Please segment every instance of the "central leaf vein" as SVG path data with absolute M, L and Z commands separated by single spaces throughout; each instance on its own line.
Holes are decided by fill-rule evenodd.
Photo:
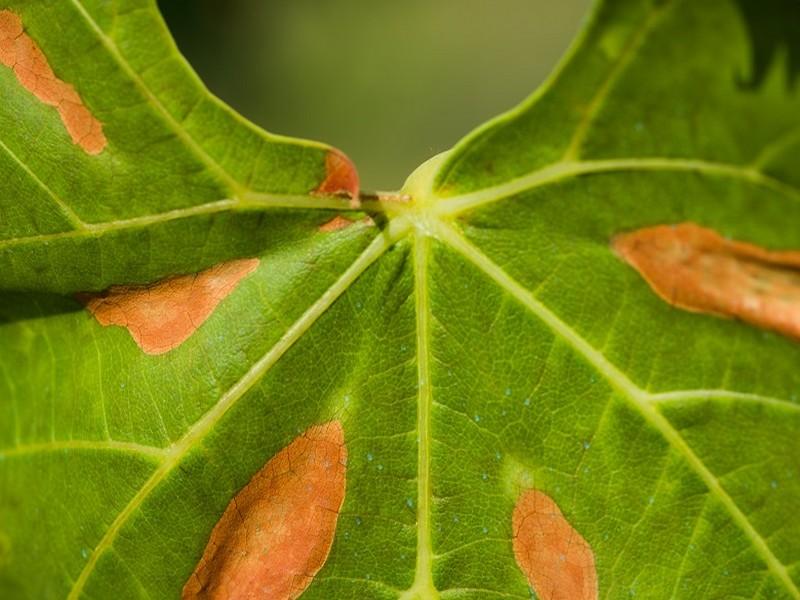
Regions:
M 418 460 L 417 535 L 417 549 L 415 577 L 412 587 L 402 595 L 400 599 L 409 599 L 424 598 L 428 600 L 434 600 L 439 597 L 433 579 L 432 567 L 433 555 L 431 535 L 431 433 L 430 414 L 433 401 L 430 366 L 430 316 L 428 267 L 430 238 L 418 230 L 414 237 L 414 274 L 416 301 L 418 388 L 417 425 L 418 433 Z

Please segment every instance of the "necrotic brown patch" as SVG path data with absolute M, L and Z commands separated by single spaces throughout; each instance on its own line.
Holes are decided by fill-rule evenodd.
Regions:
M 714 231 L 691 223 L 675 225 L 665 225 L 646 228 L 616 236 L 611 244 L 616 252 L 639 272 L 657 294 L 670 304 L 691 311 L 739 319 L 762 328 L 773 330 L 795 339 L 800 339 L 800 251 L 770 251 L 749 243 L 733 241 L 724 238 Z
M 299 597 L 325 563 L 331 548 L 345 491 L 345 477 L 347 454 L 341 422 L 333 421 L 323 425 L 312 427 L 273 457 L 234 498 L 215 527 L 199 564 L 183 589 L 183 600 L 287 600 Z
M 175 277 L 147 286 L 115 286 L 101 294 L 83 295 L 79 297 L 102 326 L 116 325 L 127 328 L 134 340 L 145 353 L 155 355 L 167 352 L 177 347 L 185 341 L 207 320 L 219 303 L 233 291 L 241 280 L 256 269 L 259 263 L 259 259 L 245 259 L 223 263 L 197 274 Z
M 24 31 L 21 19 L 10 10 L 0 10 L 0 63 L 12 69 L 19 83 L 43 103 L 56 108 L 67 131 L 73 141 L 89 154 L 97 155 L 106 147 L 107 141 L 103 132 L 102 125 L 85 106 L 73 86 L 57 78 L 39 47 Z
M 549 496 L 537 490 L 527 490 L 520 496 L 513 513 L 513 547 L 516 560 L 531 586 L 541 600 L 596 600 L 598 596 L 598 585 L 594 557 L 591 547 L 564 517 L 557 505 Z
M 360 185 L 359 175 L 352 161 L 344 154 L 337 150 L 330 150 L 326 156 L 326 177 L 322 182 L 313 192 L 322 195 L 329 195 L 346 194 L 351 198 L 354 205 L 358 205 L 359 201 Z
M 338 215 L 318 227 L 318 231 L 325 233 L 329 233 L 341 230 L 351 226 L 357 223 L 361 223 L 365 226 L 374 226 L 374 222 L 368 215 L 359 221 L 355 221 Z

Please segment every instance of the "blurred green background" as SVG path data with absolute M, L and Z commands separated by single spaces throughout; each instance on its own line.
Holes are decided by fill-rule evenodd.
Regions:
M 159 4 L 181 49 L 212 91 L 250 119 L 272 132 L 324 141 L 345 150 L 358 165 L 364 189 L 398 189 L 408 174 L 428 157 L 449 148 L 473 128 L 524 99 L 544 80 L 572 40 L 587 12 L 589 0 L 162 0 Z

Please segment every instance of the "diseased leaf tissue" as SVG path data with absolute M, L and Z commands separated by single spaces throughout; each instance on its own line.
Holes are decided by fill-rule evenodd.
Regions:
M 194 275 L 185 275 L 164 280 L 150 286 L 130 287 L 117 285 L 101 295 L 84 295 L 80 297 L 101 325 L 115 325 L 125 327 L 142 350 L 149 354 L 161 354 L 177 347 L 189 338 L 192 334 L 212 313 L 218 304 L 233 291 L 241 279 L 255 270 L 259 263 L 259 259 L 243 259 L 222 264 Z
M 273 136 L 249 124 L 205 91 L 177 53 L 152 0 L 105 2 L 41 0 L 0 3 L 0 598 L 395 598 L 399 599 L 800 598 L 800 274 L 800 92 L 796 83 L 800 5 L 782 0 L 751 3 L 744 0 L 600 0 L 555 76 L 529 99 L 417 169 L 399 195 L 360 195 L 358 174 L 343 153 L 322 144 Z
M 97 154 L 105 148 L 107 142 L 100 123 L 84 105 L 74 86 L 64 82 L 57 78 L 37 44 L 23 30 L 23 25 L 19 16 L 8 10 L 0 10 L 0 63 L 12 69 L 20 84 L 42 102 L 56 108 L 73 142 L 90 154 Z

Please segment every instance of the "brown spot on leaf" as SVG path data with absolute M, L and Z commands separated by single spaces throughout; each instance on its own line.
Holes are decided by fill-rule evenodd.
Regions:
M 513 547 L 516 560 L 531 586 L 541 600 L 596 600 L 598 596 L 598 583 L 593 552 L 590 546 L 565 518 L 556 504 L 549 496 L 537 490 L 527 490 L 519 497 L 513 513 Z
M 21 19 L 14 13 L 8 10 L 0 10 L 0 63 L 12 69 L 21 85 L 42 102 L 56 108 L 67 131 L 73 141 L 89 154 L 95 155 L 101 153 L 107 143 L 101 124 L 84 105 L 73 86 L 57 78 L 40 48 L 24 31 Z
M 219 303 L 233 291 L 241 280 L 256 269 L 259 263 L 259 259 L 244 259 L 223 263 L 194 275 L 173 277 L 147 286 L 114 286 L 100 294 L 81 294 L 79 298 L 102 326 L 114 325 L 126 327 L 135 341 L 145 353 L 155 355 L 167 352 L 181 345 L 207 320 Z
M 358 173 L 353 163 L 346 155 L 335 149 L 328 152 L 326 156 L 326 177 L 323 181 L 313 192 L 322 195 L 329 195 L 346 194 L 352 199 L 351 203 L 356 207 L 359 203 L 359 198 L 360 186 Z
M 335 232 L 344 229 L 357 223 L 361 223 L 365 226 L 374 226 L 374 221 L 368 216 L 367 216 L 360 220 L 356 221 L 338 215 L 318 227 L 318 231 L 325 233 Z
M 612 243 L 613 248 L 627 262 L 635 268 L 657 294 L 670 304 L 690 311 L 740 319 L 758 327 L 773 330 L 795 339 L 800 339 L 800 251 L 769 251 L 753 244 L 728 240 L 711 230 L 692 223 L 674 225 L 665 225 L 646 228 L 616 236 Z
M 214 529 L 199 564 L 183 589 L 183 600 L 286 600 L 298 598 L 312 581 L 327 559 L 333 541 L 339 513 L 345 494 L 345 477 L 347 454 L 341 422 L 333 421 L 323 425 L 312 427 L 273 457 L 232 500 Z

